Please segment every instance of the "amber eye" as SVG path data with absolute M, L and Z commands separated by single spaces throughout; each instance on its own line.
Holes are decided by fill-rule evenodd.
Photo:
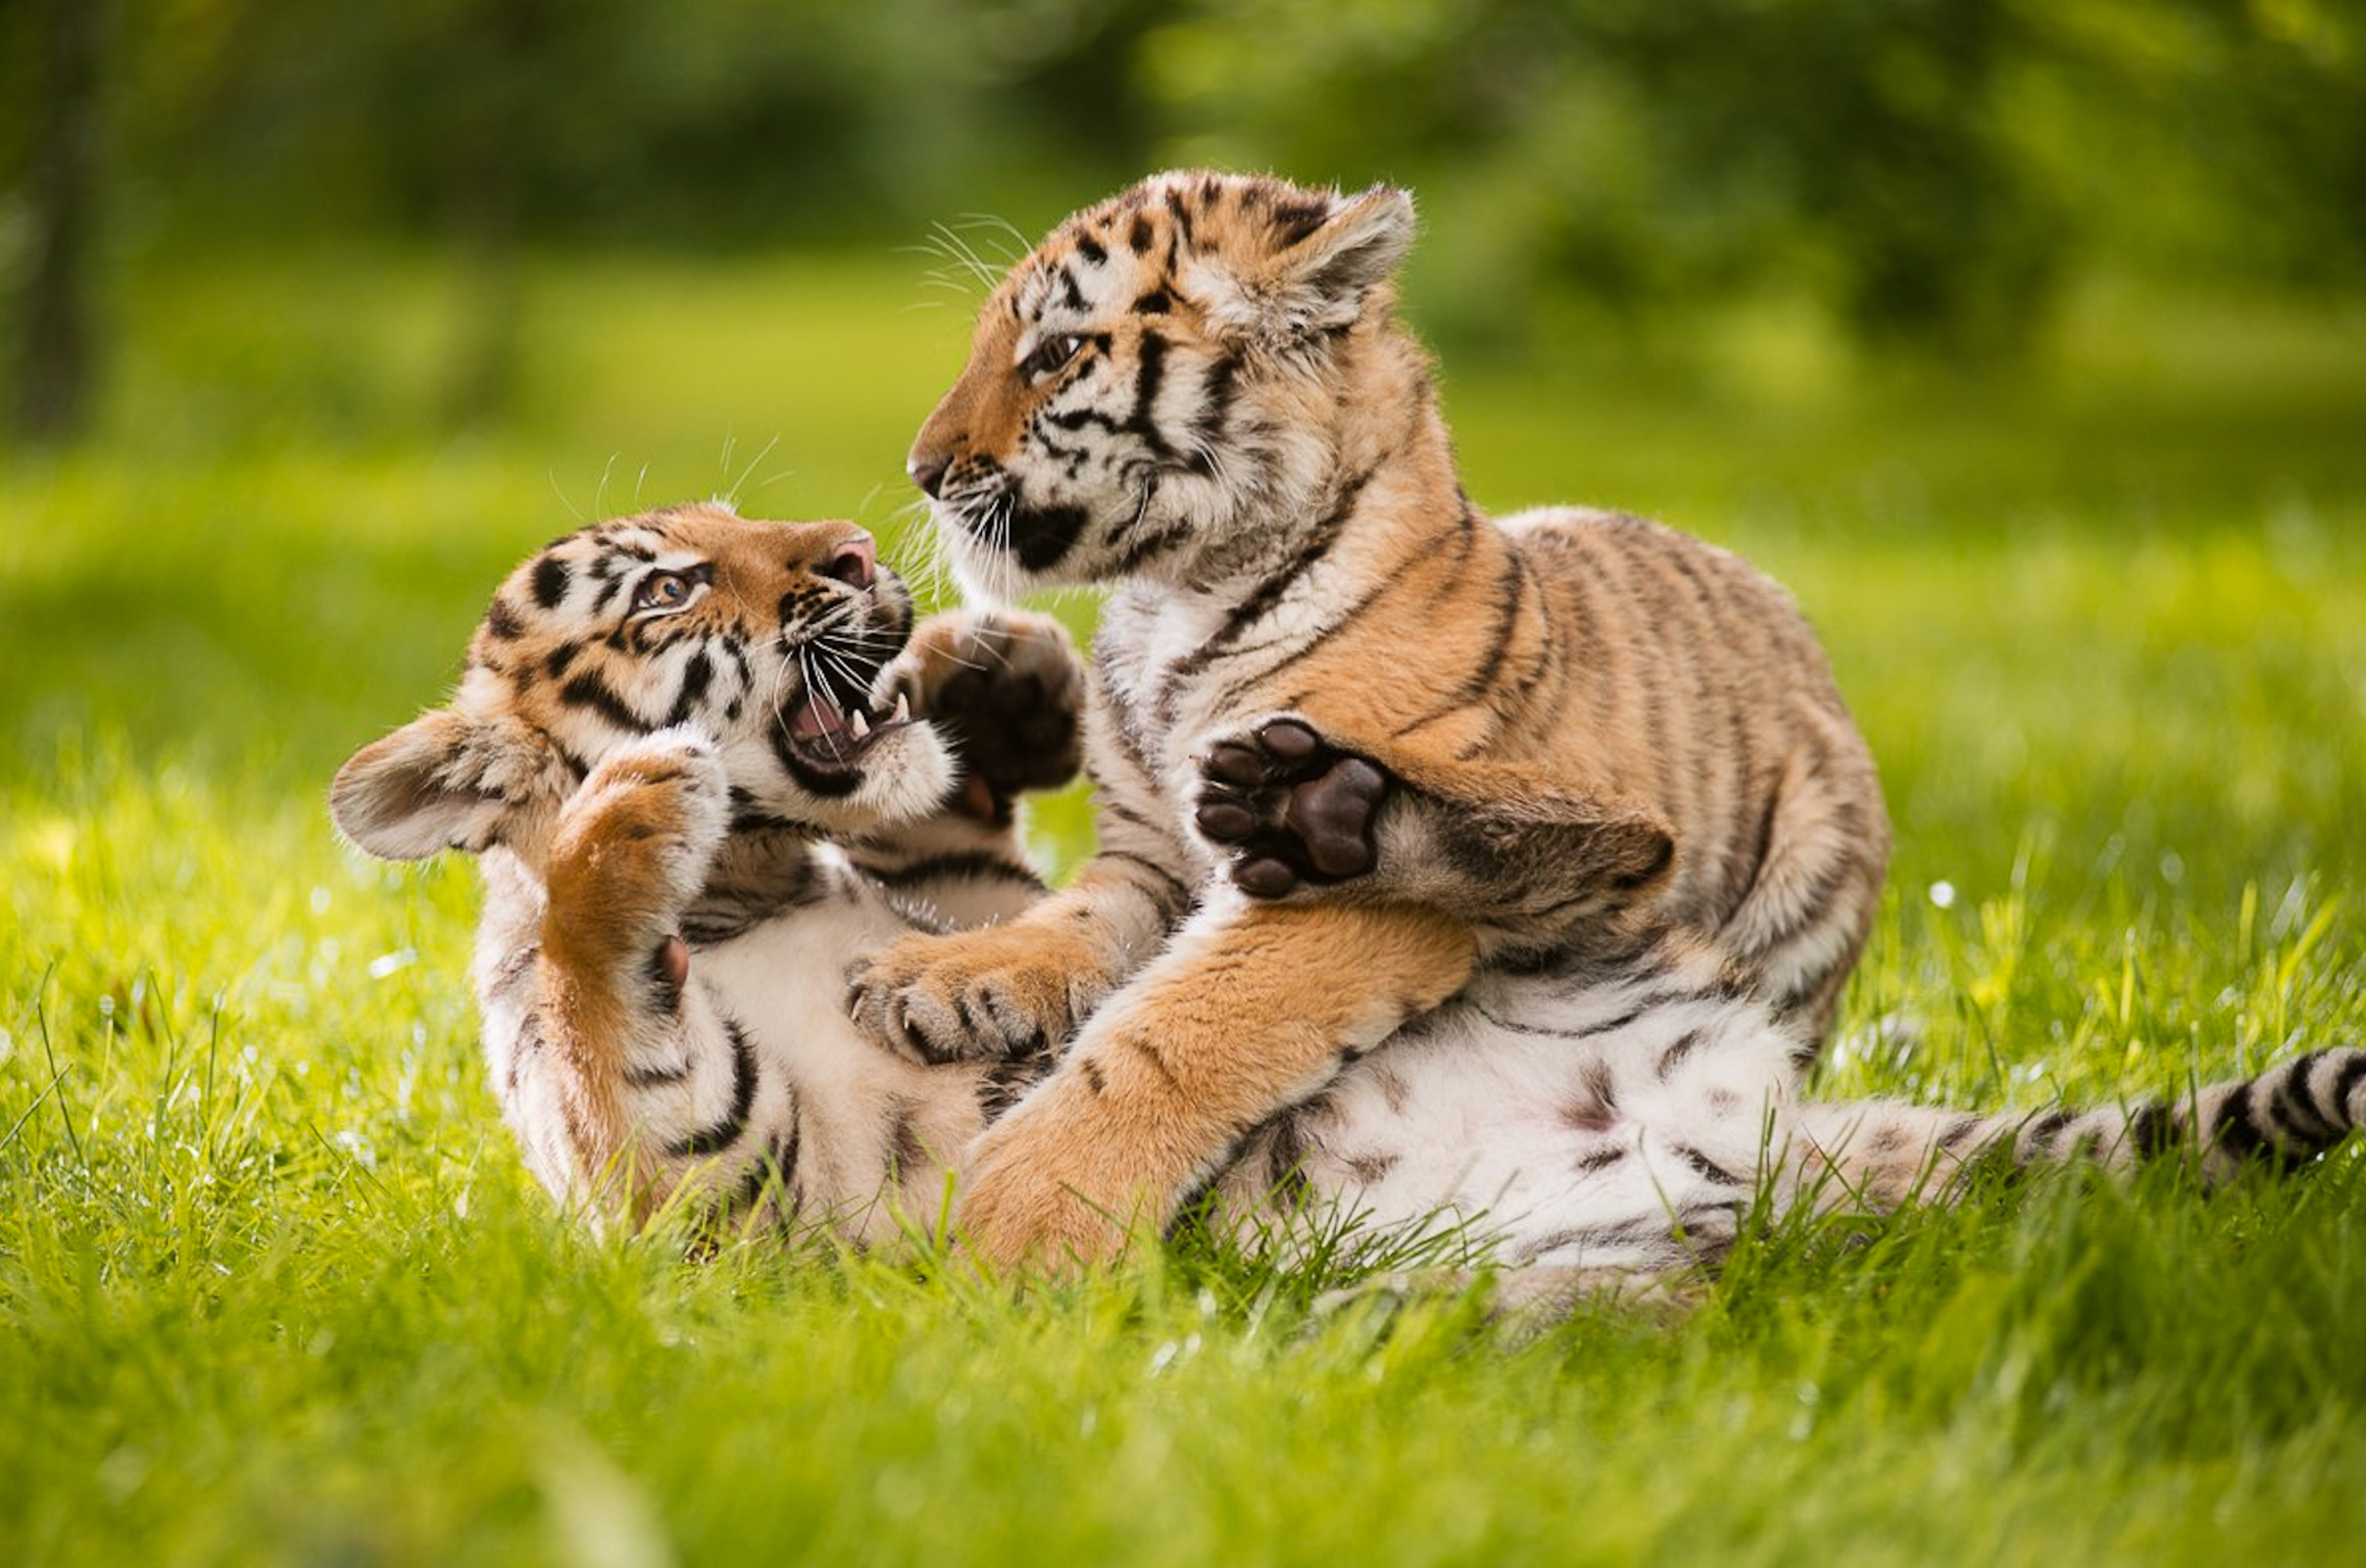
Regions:
M 1056 372 L 1072 361 L 1082 349 L 1086 340 L 1080 335 L 1067 334 L 1043 338 L 1021 363 L 1020 369 L 1031 380 L 1039 380 Z
M 635 612 L 677 610 L 689 602 L 693 584 L 686 575 L 670 571 L 657 571 L 644 578 L 635 589 L 631 608 Z

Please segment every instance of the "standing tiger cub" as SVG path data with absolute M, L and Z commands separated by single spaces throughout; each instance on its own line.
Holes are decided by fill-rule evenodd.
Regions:
M 1462 493 L 1422 350 L 1395 318 L 1392 278 L 1415 232 L 1410 199 L 1393 188 L 1344 196 L 1260 178 L 1191 172 L 1159 175 L 1067 220 L 999 287 L 981 311 L 968 363 L 917 436 L 909 464 L 964 585 L 993 598 L 1059 583 L 1113 585 L 1095 649 L 1087 761 L 1100 795 L 1100 852 L 1070 887 L 1003 926 L 899 942 L 856 978 L 857 1014 L 882 1039 L 928 1060 L 1022 1053 L 1076 1035 L 1060 1071 L 982 1142 L 963 1216 L 974 1245 L 998 1261 L 1105 1255 L 1278 1110 L 1317 1093 L 1342 1064 L 1501 964 L 1546 961 L 1623 906 L 1702 933 L 1765 994 L 1811 1054 L 1873 919 L 1890 841 L 1876 774 L 1811 633 L 1785 593 L 1730 555 L 1640 519 L 1567 509 L 1487 517 Z M 1294 777 L 1273 833 L 1226 787 Z M 1300 737 L 1322 737 L 1323 758 L 1293 757 Z

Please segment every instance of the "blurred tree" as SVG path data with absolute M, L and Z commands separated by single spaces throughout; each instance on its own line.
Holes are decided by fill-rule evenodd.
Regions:
M 111 37 L 112 6 L 105 0 L 25 0 L 7 21 L 23 42 L 22 67 L 7 85 L 23 108 L 17 150 L 25 168 L 21 213 L 23 256 L 15 295 L 15 373 L 10 414 L 16 435 L 32 444 L 57 444 L 79 434 L 90 420 L 97 368 L 99 326 L 94 299 L 103 128 L 103 61 Z
M 449 247 L 466 299 L 447 380 L 455 417 L 483 418 L 506 401 L 521 247 L 583 244 L 702 249 L 748 243 L 907 240 L 978 213 L 1012 220 L 1014 248 L 1061 213 L 1164 162 L 1210 161 L 1348 183 L 1387 178 L 1417 186 L 1429 219 L 1420 298 L 1442 332 L 1528 349 L 1740 291 L 1807 292 L 1867 339 L 1919 344 L 1959 361 L 2005 359 L 2040 326 L 2059 279 L 2096 265 L 2289 286 L 2353 287 L 2366 278 L 2366 14 L 2351 0 L 0 0 L 0 281 L 14 283 L 20 418 L 63 429 L 85 392 L 102 93 L 115 200 L 170 245 L 234 245 L 327 233 L 420 238 Z

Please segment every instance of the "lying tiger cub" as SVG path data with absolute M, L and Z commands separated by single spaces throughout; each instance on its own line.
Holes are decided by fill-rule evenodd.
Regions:
M 1043 891 L 1012 834 L 1012 798 L 1074 773 L 1082 681 L 1073 649 L 1055 623 L 1034 615 L 963 613 L 912 625 L 909 598 L 851 524 L 745 521 L 715 507 L 690 507 L 600 525 L 558 540 L 517 570 L 491 601 L 455 701 L 355 754 L 331 787 L 334 820 L 365 851 L 401 859 L 458 848 L 479 854 L 487 886 L 474 975 L 492 1082 L 531 1168 L 552 1193 L 590 1220 L 638 1224 L 675 1197 L 742 1216 L 826 1224 L 862 1244 L 935 1218 L 962 1152 L 1051 1065 L 1049 1056 L 924 1065 L 871 1043 L 845 1014 L 847 967 L 904 933 L 1013 914 Z M 2175 1105 L 1986 1117 L 1884 1102 L 1802 1102 L 1794 1037 L 1750 980 L 1695 934 L 1638 915 L 1539 968 L 1490 975 L 1348 1065 L 1323 1091 L 1256 1128 L 1208 1176 L 1215 1222 L 1287 1249 L 1302 1218 L 1356 1214 L 1376 1237 L 1462 1226 L 1484 1258 L 1518 1267 L 1531 1295 L 1644 1282 L 1719 1257 L 1753 1199 L 1890 1204 L 1979 1156 L 2131 1160 L 2178 1150 L 2215 1177 L 2255 1152 L 2299 1156 L 2332 1145 L 2366 1116 L 2366 1053 L 2326 1051 Z M 1288 808 L 1328 745 L 1311 730 L 1262 738 L 1294 765 L 1260 773 L 1215 760 L 1204 795 L 1285 840 L 1301 830 Z

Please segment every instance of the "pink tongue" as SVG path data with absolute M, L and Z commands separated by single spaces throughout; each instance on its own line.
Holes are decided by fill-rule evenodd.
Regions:
M 843 715 L 817 699 L 810 698 L 797 708 L 792 716 L 792 727 L 797 734 L 808 737 L 835 736 L 846 732 L 847 728 Z

